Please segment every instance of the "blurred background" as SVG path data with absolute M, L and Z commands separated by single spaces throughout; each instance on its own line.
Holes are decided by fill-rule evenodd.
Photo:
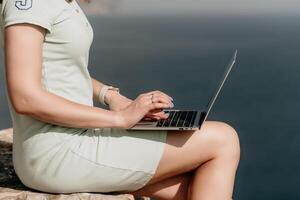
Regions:
M 175 108 L 188 109 L 201 109 L 206 105 L 235 49 L 238 49 L 238 59 L 208 119 L 224 121 L 232 125 L 239 132 L 241 147 L 241 160 L 236 179 L 234 199 L 248 200 L 287 199 L 291 200 L 300 198 L 300 143 L 299 124 L 300 104 L 299 77 L 300 73 L 299 38 L 300 33 L 299 14 L 300 2 L 295 0 L 246 0 L 242 1 L 234 0 L 169 0 L 165 1 L 153 0 L 92 0 L 90 4 L 84 4 L 78 0 L 94 29 L 94 39 L 90 51 L 89 69 L 91 76 L 107 84 L 118 86 L 123 94 L 133 99 L 140 93 L 160 89 L 174 98 Z M 3 58 L 1 56 L 0 109 L 0 130 L 12 126 L 7 105 L 5 90 Z

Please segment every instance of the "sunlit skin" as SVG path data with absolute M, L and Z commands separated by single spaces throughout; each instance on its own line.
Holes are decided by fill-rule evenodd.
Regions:
M 8 92 L 13 107 L 17 113 L 28 115 L 43 121 L 55 124 L 72 127 L 88 127 L 93 128 L 106 127 L 129 128 L 142 119 L 163 119 L 167 117 L 161 110 L 172 106 L 172 98 L 167 94 L 159 90 L 150 91 L 140 95 L 133 100 L 114 91 L 109 91 L 106 96 L 106 100 L 109 104 L 109 109 L 105 109 L 79 104 L 44 90 L 41 85 L 42 53 L 43 41 L 46 33 L 45 29 L 40 26 L 24 23 L 20 23 L 5 28 L 5 68 Z M 202 129 L 195 131 L 168 131 L 165 148 L 157 169 L 151 180 L 142 188 L 136 191 L 121 191 L 121 193 L 130 193 L 136 196 L 146 196 L 161 200 L 232 200 L 235 176 L 240 157 L 240 148 L 238 135 L 235 129 L 223 122 L 208 121 L 203 124 Z M 98 95 L 103 84 L 99 81 L 92 78 L 94 100 L 98 100 Z M 153 94 L 153 103 L 149 94 Z M 90 2 L 87 0 L 80 0 L 84 2 Z

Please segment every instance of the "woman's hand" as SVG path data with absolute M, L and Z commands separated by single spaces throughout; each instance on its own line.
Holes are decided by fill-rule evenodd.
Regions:
M 164 109 L 156 109 L 158 110 L 149 111 L 145 116 L 143 119 L 144 120 L 150 120 L 150 121 L 154 119 L 157 120 L 163 119 L 167 119 L 168 117 L 168 115 L 162 110 Z
M 120 111 L 126 108 L 128 105 L 134 101 L 124 96 L 115 91 L 109 90 L 109 91 L 106 96 L 107 100 L 106 101 L 109 105 L 109 109 L 113 111 Z M 143 119 L 146 120 L 151 120 L 155 119 L 156 120 L 165 119 L 169 116 L 165 114 L 162 109 L 156 109 L 158 110 L 154 110 L 147 113 Z
M 171 108 L 174 106 L 172 102 L 172 98 L 166 94 L 160 91 L 156 90 L 157 91 L 153 91 L 139 95 L 138 97 L 123 109 L 119 111 L 118 112 L 119 115 L 121 120 L 121 127 L 124 128 L 129 128 L 133 126 L 137 123 L 147 115 L 151 116 L 154 114 L 161 113 L 158 115 L 165 115 L 163 114 L 162 114 L 161 110 L 167 108 Z

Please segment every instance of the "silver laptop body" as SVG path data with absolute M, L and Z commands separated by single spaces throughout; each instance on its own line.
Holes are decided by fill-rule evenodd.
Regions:
M 200 129 L 202 124 L 207 118 L 226 80 L 230 72 L 236 61 L 237 53 L 236 49 L 225 71 L 215 92 L 208 103 L 204 110 L 186 110 L 166 109 L 163 111 L 169 115 L 167 119 L 151 121 L 142 120 L 132 127 L 127 130 L 193 130 Z

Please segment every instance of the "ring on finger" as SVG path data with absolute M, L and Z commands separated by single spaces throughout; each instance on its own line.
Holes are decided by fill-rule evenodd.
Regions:
M 151 103 L 154 103 L 153 99 L 154 97 L 154 95 L 155 94 L 151 93 Z

